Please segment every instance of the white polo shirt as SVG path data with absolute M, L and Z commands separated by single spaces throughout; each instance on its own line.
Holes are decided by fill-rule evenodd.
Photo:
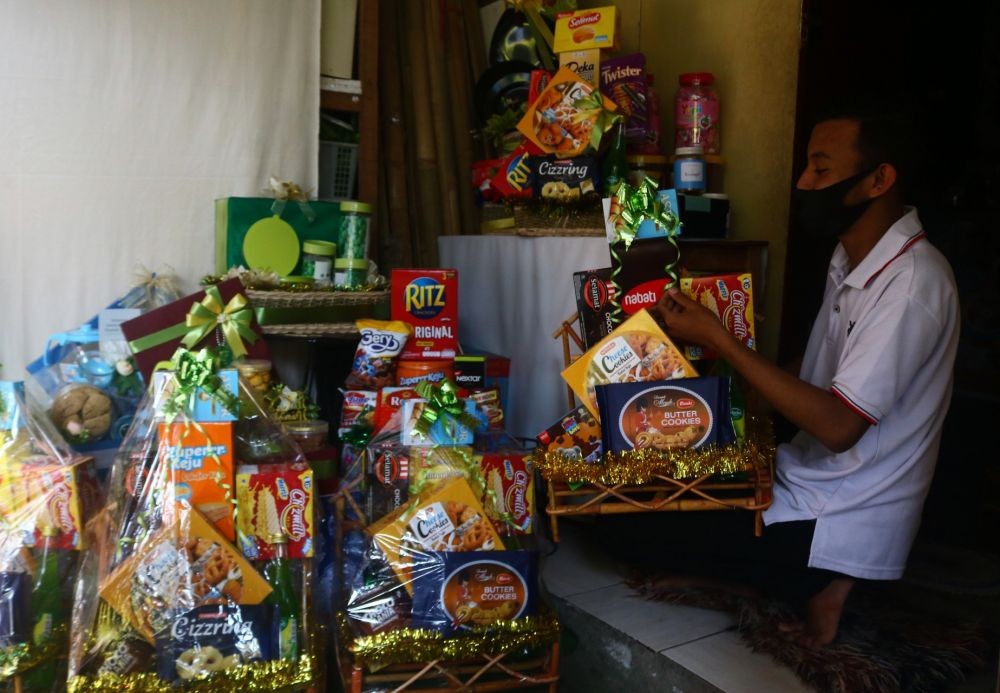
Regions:
M 901 577 L 917 530 L 937 458 L 943 421 L 950 402 L 954 361 L 959 337 L 959 307 L 953 275 L 946 259 L 925 238 L 916 210 L 910 207 L 852 272 L 844 248 L 839 244 L 833 254 L 823 303 L 812 330 L 799 377 L 831 392 L 871 424 L 855 447 L 837 455 L 803 431 L 777 451 L 774 503 L 764 514 L 765 523 L 817 519 L 808 565 L 866 579 L 895 579 Z

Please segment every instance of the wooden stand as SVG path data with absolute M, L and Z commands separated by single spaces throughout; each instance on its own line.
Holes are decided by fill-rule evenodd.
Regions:
M 773 460 L 766 467 L 748 471 L 746 481 L 724 481 L 717 475 L 706 475 L 689 479 L 676 479 L 662 475 L 654 475 L 654 481 L 641 485 L 582 483 L 574 488 L 565 482 L 547 482 L 548 496 L 546 507 L 554 543 L 559 541 L 558 519 L 563 516 L 570 516 L 679 511 L 744 510 L 754 512 L 755 535 L 760 536 L 763 529 L 762 512 L 771 505 L 773 482 Z M 564 359 L 567 366 L 575 359 L 571 344 L 582 352 L 584 345 L 576 329 L 578 315 L 574 314 L 563 321 L 553 335 L 554 339 L 561 339 Z M 567 386 L 569 409 L 576 406 L 573 390 Z
M 345 680 L 345 691 L 360 693 L 366 688 L 374 687 L 394 693 L 401 691 L 419 691 L 423 693 L 451 693 L 459 691 L 466 693 L 480 693 L 546 687 L 550 693 L 556 693 L 559 676 L 559 645 L 554 642 L 543 656 L 526 659 L 511 659 L 511 652 L 492 656 L 482 655 L 480 659 L 460 661 L 434 660 L 427 663 L 390 665 L 374 673 L 367 673 L 360 664 L 351 662 L 348 655 L 342 653 L 342 672 L 350 672 L 349 680 Z

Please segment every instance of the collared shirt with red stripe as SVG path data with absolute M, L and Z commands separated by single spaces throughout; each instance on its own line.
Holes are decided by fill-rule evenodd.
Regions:
M 942 425 L 950 401 L 953 368 L 959 333 L 959 308 L 954 278 L 946 259 L 926 240 L 916 209 L 909 208 L 853 271 L 843 246 L 837 246 L 831 261 L 824 299 L 811 333 L 799 377 L 830 392 L 871 425 L 855 446 L 846 452 L 835 454 L 804 431 L 778 450 L 774 504 L 765 514 L 766 523 L 808 519 L 817 519 L 809 565 L 871 580 L 900 578 L 916 533 L 937 458 Z

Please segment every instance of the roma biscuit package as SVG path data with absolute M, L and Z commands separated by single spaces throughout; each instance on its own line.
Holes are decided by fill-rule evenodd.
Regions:
M 535 614 L 538 584 L 538 554 L 532 551 L 432 552 L 422 554 L 415 562 L 412 614 L 414 626 L 441 631 L 447 634 L 477 626 L 484 626 Z
M 564 379 L 594 416 L 599 416 L 594 387 L 600 384 L 653 381 L 697 376 L 698 374 L 647 311 L 643 310 L 627 320 L 614 331 L 595 345 L 561 373 Z
M 647 448 L 665 450 L 680 448 L 696 449 L 706 445 L 727 445 L 736 439 L 730 415 L 729 392 L 729 377 L 708 376 L 699 378 L 688 378 L 659 382 L 606 384 L 597 386 L 597 396 L 602 420 L 603 444 L 608 451 L 617 452 Z
M 464 478 L 455 478 L 446 481 L 414 498 L 395 512 L 372 524 L 367 530 L 378 547 L 384 554 L 400 582 L 412 593 L 413 562 L 415 557 L 430 551 L 501 551 L 504 546 L 475 493 Z
M 412 335 L 407 341 L 402 352 L 402 359 L 451 359 L 456 355 L 458 347 L 458 272 L 453 269 L 395 269 L 392 273 L 391 319 L 404 322 L 412 327 Z M 390 384 L 409 385 L 403 382 Z
M 533 466 L 530 459 L 525 452 L 487 452 L 482 454 L 480 462 L 481 473 L 485 477 L 484 508 L 499 533 L 504 536 L 532 533 L 535 498 Z
M 683 277 L 680 281 L 680 289 L 690 297 L 713 312 L 733 335 L 750 349 L 756 349 L 754 323 L 752 279 L 750 273 L 695 277 Z M 685 345 L 685 355 L 690 359 L 714 359 L 715 354 L 696 345 Z

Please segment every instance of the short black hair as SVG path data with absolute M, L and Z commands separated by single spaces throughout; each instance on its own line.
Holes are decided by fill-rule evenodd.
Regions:
M 889 108 L 879 104 L 850 104 L 827 109 L 814 120 L 818 123 L 833 120 L 851 120 L 860 124 L 856 147 L 862 159 L 861 170 L 869 169 L 883 163 L 891 164 L 897 171 L 897 186 L 904 195 L 908 192 L 919 168 L 919 148 L 917 144 L 915 122 L 906 110 Z

